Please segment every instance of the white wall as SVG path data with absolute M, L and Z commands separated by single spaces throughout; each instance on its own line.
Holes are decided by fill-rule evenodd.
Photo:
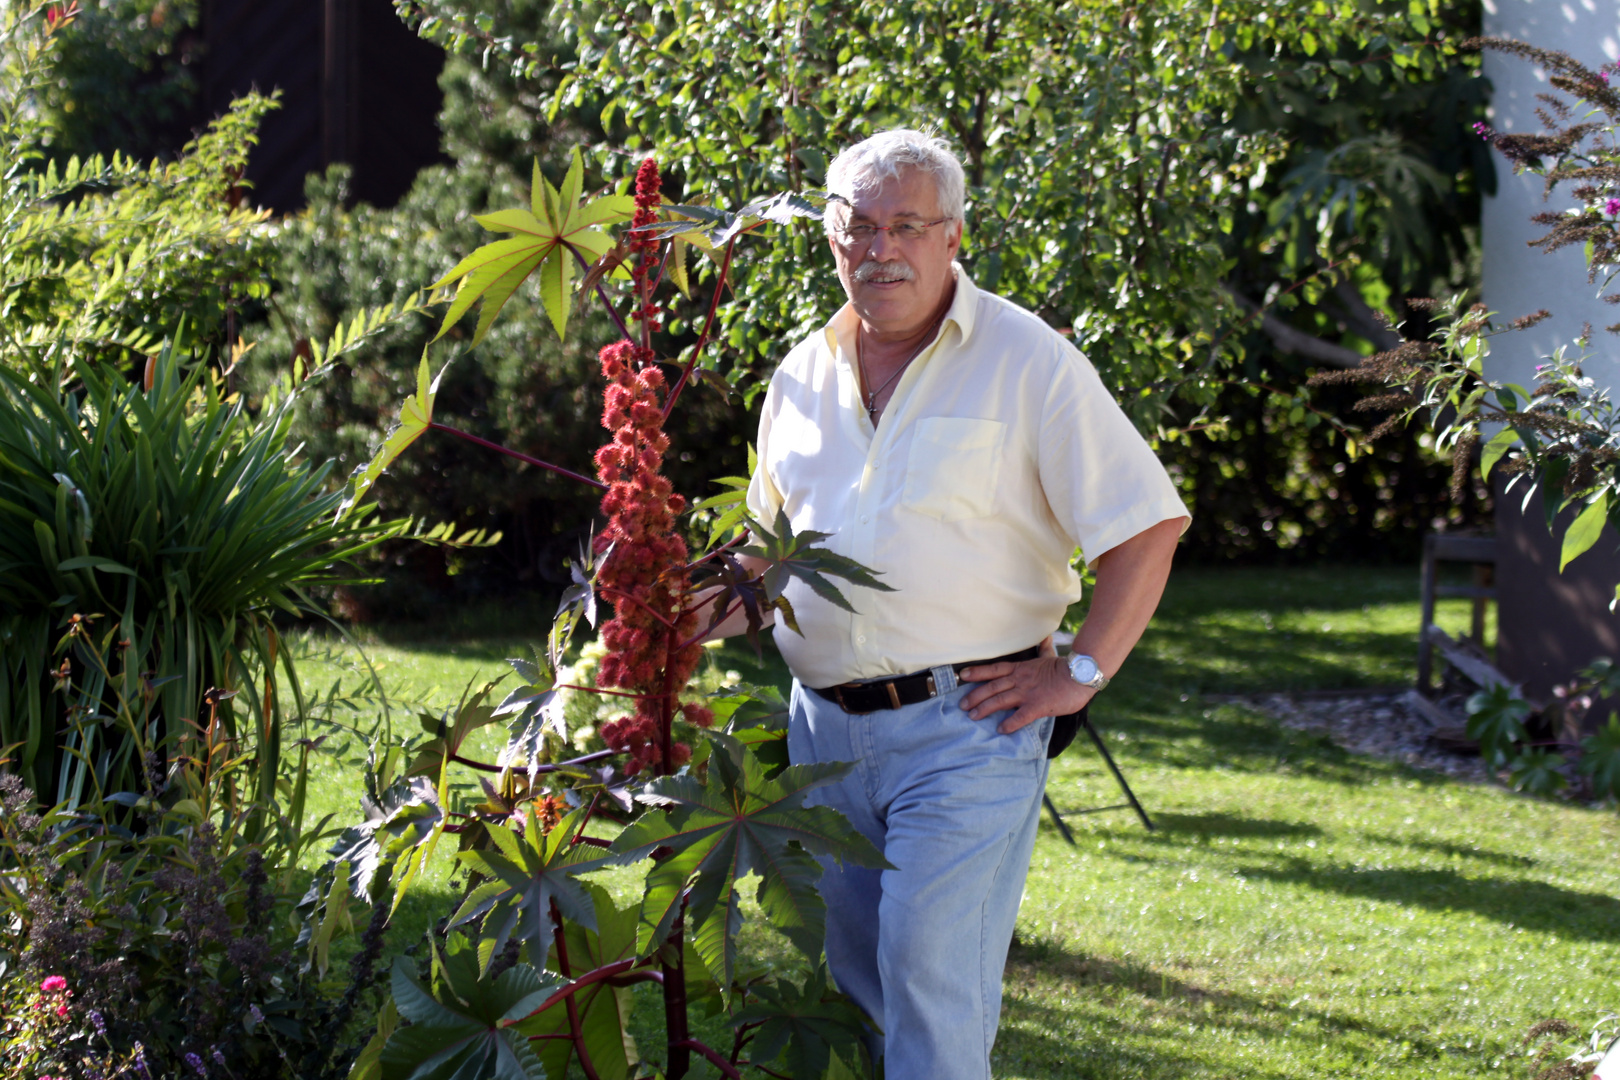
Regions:
M 1581 248 L 1572 246 L 1550 255 L 1525 244 L 1547 232 L 1527 219 L 1545 209 L 1564 210 L 1575 202 L 1557 191 L 1544 203 L 1542 178 L 1528 174 L 1512 175 L 1510 163 L 1497 154 L 1497 196 L 1483 200 L 1483 301 L 1506 320 L 1545 308 L 1554 316 L 1528 331 L 1495 338 L 1487 369 L 1488 376 L 1531 386 L 1535 366 L 1560 345 L 1574 342 L 1586 321 L 1595 328 L 1586 373 L 1613 387 L 1620 379 L 1620 336 L 1606 333 L 1602 328 L 1620 321 L 1620 307 L 1598 302 L 1598 284 L 1588 284 Z M 1592 69 L 1620 57 L 1620 0 L 1485 0 L 1484 34 L 1507 37 L 1568 54 Z M 1502 132 L 1531 133 L 1543 128 L 1534 114 L 1537 93 L 1552 92 L 1545 72 L 1520 59 L 1495 51 L 1485 52 L 1484 69 L 1493 86 L 1490 124 Z

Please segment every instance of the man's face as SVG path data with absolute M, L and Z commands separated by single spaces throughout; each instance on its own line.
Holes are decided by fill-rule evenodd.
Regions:
M 837 232 L 830 241 L 843 287 L 856 311 L 868 328 L 880 335 L 906 336 L 920 331 L 933 320 L 953 283 L 951 263 L 960 246 L 962 223 L 950 220 L 930 227 L 920 239 L 899 240 L 892 230 L 879 231 L 869 240 L 846 240 Z M 925 224 L 942 218 L 935 180 L 928 174 L 913 168 L 854 198 L 845 225 L 893 226 L 904 223 Z

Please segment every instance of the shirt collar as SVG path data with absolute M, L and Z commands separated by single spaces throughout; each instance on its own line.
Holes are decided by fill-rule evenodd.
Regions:
M 972 334 L 975 325 L 979 291 L 960 264 L 953 261 L 952 268 L 956 285 L 953 300 L 942 321 L 939 332 L 942 336 L 946 326 L 954 323 L 960 336 L 960 344 L 965 344 Z M 851 303 L 847 302 L 823 328 L 826 346 L 835 355 L 841 350 L 848 356 L 854 356 L 854 338 L 858 318 Z

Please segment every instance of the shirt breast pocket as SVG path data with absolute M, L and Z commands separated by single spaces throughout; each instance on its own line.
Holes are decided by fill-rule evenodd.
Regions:
M 945 522 L 987 516 L 992 512 L 1003 450 L 1005 425 L 996 421 L 965 418 L 936 417 L 919 420 L 910 448 L 902 504 L 910 509 Z

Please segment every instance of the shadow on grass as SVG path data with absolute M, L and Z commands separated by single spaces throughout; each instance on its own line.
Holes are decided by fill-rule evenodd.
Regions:
M 1421 850 L 1458 858 L 1518 868 L 1529 868 L 1537 865 L 1537 860 L 1523 855 L 1486 850 L 1455 843 L 1399 837 L 1376 833 L 1363 833 L 1367 840 L 1400 848 Z
M 1026 940 L 1015 939 L 1007 970 L 1009 983 L 1015 987 L 1045 980 L 1061 982 L 1071 1004 L 1064 1010 L 1041 1004 L 1020 993 L 1009 994 L 994 1056 L 1001 1062 L 1058 1062 L 1071 1070 L 1060 1075 L 1084 1077 L 1174 1077 L 1198 1073 L 1211 1062 L 1193 1053 L 1175 1053 L 1166 1029 L 1184 1031 L 1193 1026 L 1214 1026 L 1230 1032 L 1246 1031 L 1275 1042 L 1336 1040 L 1344 1052 L 1355 1053 L 1348 1042 L 1361 1042 L 1365 1058 L 1376 1056 L 1376 1047 L 1406 1043 L 1415 1057 L 1438 1055 L 1438 1047 L 1409 1031 L 1397 1031 L 1347 1015 L 1314 1009 L 1298 1001 L 1286 1006 L 1256 996 L 1203 988 L 1158 967 L 1071 952 L 1040 935 Z M 1061 1034 L 1088 1003 L 1099 1010 L 1098 1022 L 1125 1035 L 1149 1038 L 1167 1049 L 1147 1051 L 1114 1037 L 1097 1046 L 1076 1046 Z M 1121 1001 L 1109 998 L 1109 991 L 1139 996 L 1141 1023 L 1121 1022 Z
M 1453 869 L 1326 867 L 1299 859 L 1288 859 L 1283 866 L 1250 865 L 1238 871 L 1246 878 L 1302 885 L 1351 897 L 1417 906 L 1440 912 L 1469 911 L 1498 923 L 1573 939 L 1610 943 L 1620 939 L 1620 901 L 1607 895 L 1568 889 L 1543 882 L 1473 877 Z
M 1201 814 L 1187 814 L 1163 812 L 1152 816 L 1159 834 L 1186 834 L 1231 837 L 1316 837 L 1322 835 L 1322 829 L 1310 823 L 1251 818 L 1220 812 Z

